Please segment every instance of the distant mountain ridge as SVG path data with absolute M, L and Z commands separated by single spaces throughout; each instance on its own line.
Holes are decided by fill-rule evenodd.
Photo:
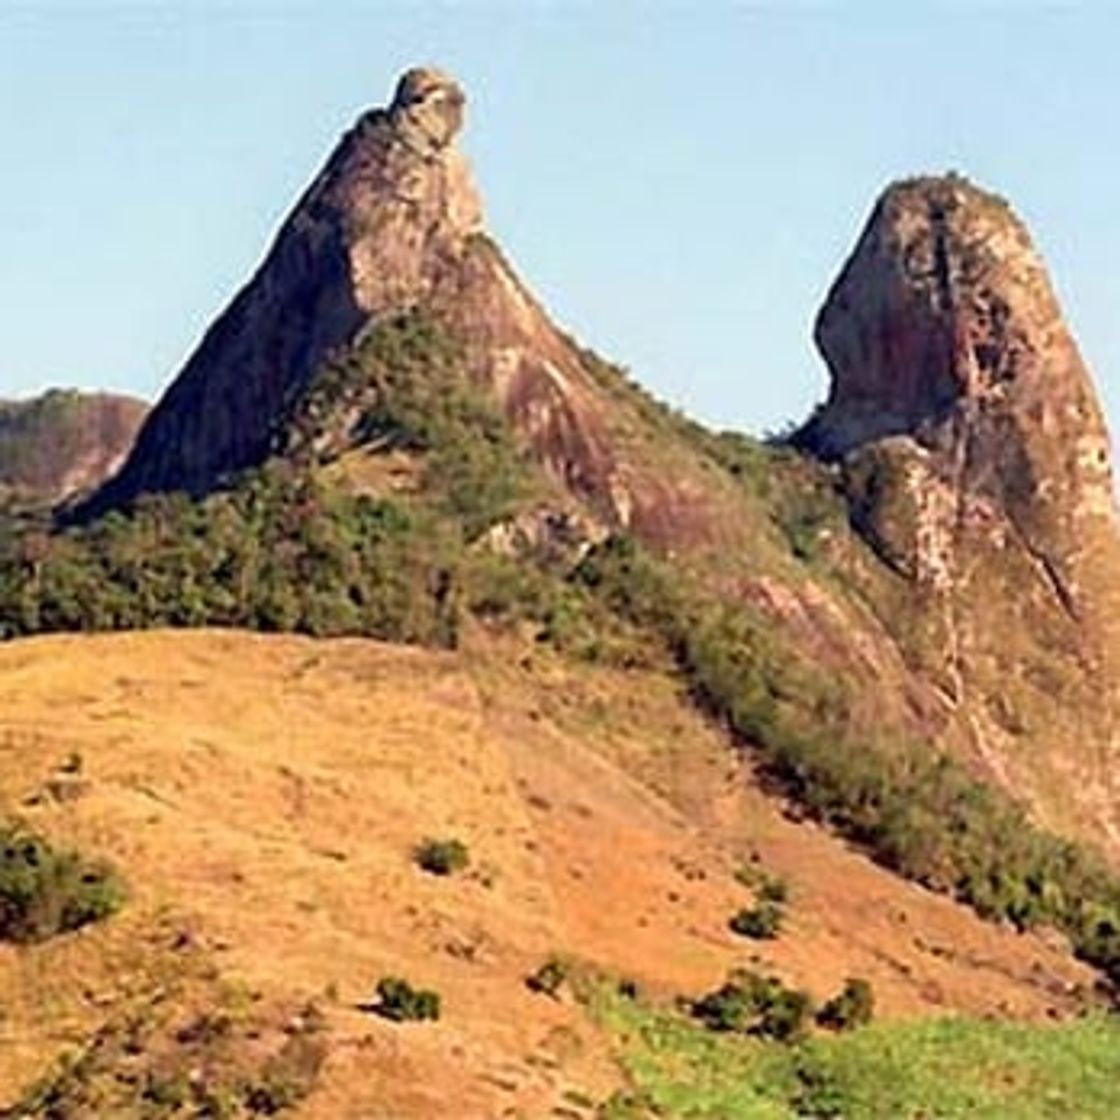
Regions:
M 52 389 L 38 396 L 20 400 L 0 400 L 0 492 L 24 500 L 53 503 L 92 491 L 121 466 L 149 407 L 144 401 L 123 395 Z

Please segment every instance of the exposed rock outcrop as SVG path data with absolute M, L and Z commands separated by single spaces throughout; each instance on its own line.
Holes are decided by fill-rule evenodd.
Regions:
M 567 489 L 588 503 L 604 524 L 629 526 L 660 540 L 725 538 L 728 521 L 712 508 L 710 489 L 687 463 L 664 472 L 652 446 L 619 449 L 610 431 L 619 403 L 608 403 L 589 358 L 555 327 L 484 231 L 479 198 L 456 140 L 464 118 L 464 94 L 453 80 L 433 69 L 416 69 L 402 76 L 389 109 L 368 111 L 344 138 L 284 225 L 259 271 L 214 325 L 154 411 L 122 473 L 98 495 L 94 510 L 130 501 L 142 492 L 181 489 L 202 494 L 228 475 L 265 459 L 277 424 L 326 360 L 343 352 L 371 323 L 417 308 L 438 319 L 463 349 L 472 377 L 491 389 L 533 453 Z
M 85 394 L 74 391 L 51 390 L 37 397 L 19 401 L 0 401 L 0 495 L 23 501 L 52 504 L 92 490 L 118 469 L 126 457 L 148 408 L 144 402 L 130 397 L 102 393 Z
M 1103 828 L 1115 829 L 1117 799 L 1111 788 L 1120 688 L 1120 542 L 1107 433 L 1088 375 L 1028 232 L 1006 203 L 955 175 L 897 183 L 883 194 L 817 319 L 816 340 L 833 376 L 828 399 L 796 437 L 803 446 L 840 465 L 855 524 L 885 561 L 915 584 L 927 622 L 939 636 L 918 653 L 966 723 L 976 751 L 1021 792 L 1048 780 L 1036 750 L 1078 739 L 1059 764 L 1067 770 L 1081 767 L 1078 792 Z
M 1093 558 L 1095 536 L 1117 539 L 1107 429 L 1076 346 L 1063 320 L 1043 265 L 1025 228 L 1003 201 L 954 176 L 913 180 L 890 188 L 882 198 L 818 318 L 815 337 L 834 377 L 828 401 L 803 434 L 808 444 L 827 457 L 842 457 L 894 434 L 911 437 L 916 472 L 928 472 L 969 500 L 971 514 L 1002 513 L 1021 544 L 1035 556 L 1069 609 L 1078 610 L 1082 563 Z

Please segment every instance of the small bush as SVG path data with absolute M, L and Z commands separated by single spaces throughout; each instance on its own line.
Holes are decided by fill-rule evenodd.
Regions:
M 758 898 L 762 901 L 782 905 L 788 900 L 789 894 L 788 884 L 785 879 L 777 876 L 768 876 L 765 880 L 757 889 Z
M 633 1001 L 637 1001 L 643 998 L 643 991 L 641 985 L 635 980 L 631 978 L 624 978 L 618 981 L 617 989 L 618 995 L 626 1000 Z
M 123 885 L 111 869 L 102 864 L 87 862 L 74 852 L 56 851 L 42 838 L 13 825 L 0 829 L 0 941 L 33 942 L 75 930 L 85 925 L 106 918 L 118 910 L 124 899 Z
M 753 972 L 738 972 L 717 990 L 704 996 L 693 1004 L 692 1014 L 710 1029 L 725 1032 L 745 1033 L 791 1043 L 805 1036 L 812 1016 L 812 1000 L 806 992 L 788 988 L 775 977 L 765 977 Z
M 729 928 L 738 935 L 754 939 L 767 940 L 775 938 L 780 931 L 783 915 L 780 907 L 776 902 L 765 901 L 754 907 L 741 909 L 730 919 Z
M 424 989 L 414 989 L 408 981 L 397 977 L 383 977 L 377 984 L 377 1002 L 371 1007 L 374 1012 L 382 1017 L 397 1022 L 410 1021 L 439 1020 L 441 1013 L 441 1001 L 438 992 Z
M 826 1002 L 819 1011 L 816 1018 L 818 1025 L 832 1030 L 843 1031 L 865 1026 L 872 1021 L 874 1013 L 874 997 L 871 985 L 865 978 L 849 978 L 840 993 Z
M 742 985 L 735 983 L 728 983 L 695 1001 L 692 1007 L 692 1014 L 711 1030 L 723 1032 L 738 1032 L 745 1031 L 753 1019 L 755 1011 L 747 991 Z
M 551 957 L 526 979 L 526 986 L 533 992 L 546 995 L 554 999 L 558 997 L 560 990 L 567 981 L 570 974 L 570 968 L 569 963 L 558 957 Z
M 795 1042 L 806 1036 L 813 1014 L 813 1005 L 810 995 L 802 990 L 783 988 L 774 995 L 772 1002 L 764 1008 L 753 1033 L 782 1042 Z
M 423 841 L 415 851 L 415 861 L 421 869 L 433 875 L 448 876 L 466 869 L 470 862 L 468 847 L 458 839 L 429 839 Z
M 736 881 L 754 891 L 759 901 L 782 904 L 789 900 L 789 887 L 785 878 L 769 872 L 758 863 L 755 856 L 751 862 L 742 864 L 735 870 L 734 877 Z

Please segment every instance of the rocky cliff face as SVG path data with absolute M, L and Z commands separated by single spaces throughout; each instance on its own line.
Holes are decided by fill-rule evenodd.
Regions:
M 215 323 L 150 417 L 124 470 L 99 495 L 93 509 L 126 503 L 142 492 L 181 489 L 202 494 L 228 475 L 265 459 L 277 426 L 325 361 L 340 354 L 373 324 L 406 311 L 421 310 L 439 321 L 462 347 L 471 375 L 493 392 L 534 454 L 565 487 L 590 504 L 605 524 L 633 526 L 651 538 L 723 539 L 728 524 L 694 464 L 677 463 L 671 472 L 661 471 L 654 446 L 632 446 L 622 454 L 610 431 L 620 407 L 608 404 L 590 359 L 555 327 L 484 231 L 480 202 L 456 140 L 464 118 L 464 95 L 455 82 L 435 70 L 416 69 L 401 77 L 390 107 L 367 112 L 344 138 L 286 222 L 256 275 Z
M 1055 777 L 1026 743 L 1080 741 L 1060 762 L 1066 768 L 1080 766 L 1078 804 L 1115 835 L 1115 804 L 1111 768 L 1118 735 L 1116 698 L 1120 687 L 1120 547 L 1107 432 L 1090 381 L 1028 232 L 1006 203 L 956 176 L 916 179 L 893 186 L 882 196 L 818 317 L 815 337 L 833 378 L 828 399 L 798 436 L 800 443 L 841 468 L 855 524 L 885 561 L 912 583 L 930 633 L 916 658 L 957 712 L 977 753 L 1019 790 L 1037 788 Z
M 148 408 L 141 400 L 109 394 L 82 394 L 70 391 L 52 390 L 38 397 L 19 401 L 0 402 L 0 494 L 24 501 L 55 503 L 93 489 L 121 466 Z

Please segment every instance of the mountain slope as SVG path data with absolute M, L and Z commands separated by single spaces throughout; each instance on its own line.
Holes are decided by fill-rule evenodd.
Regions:
M 901 882 L 819 830 L 787 820 L 757 787 L 729 739 L 696 715 L 671 679 L 655 673 L 572 667 L 554 656 L 487 642 L 465 656 L 365 643 L 193 632 L 35 639 L 0 647 L 0 795 L 51 835 L 112 858 L 129 883 L 132 899 L 121 919 L 70 938 L 0 955 L 0 1104 L 9 1103 L 59 1053 L 135 1007 L 136 994 L 162 983 L 172 1011 L 182 999 L 168 977 L 196 952 L 249 1007 L 297 1006 L 316 998 L 326 1018 L 327 1059 L 318 1085 L 298 1113 L 308 1117 L 443 1117 L 451 1099 L 463 1117 L 550 1116 L 572 1092 L 601 1101 L 618 1085 L 608 1041 L 571 1001 L 532 994 L 523 981 L 552 954 L 568 953 L 611 974 L 632 977 L 656 997 L 705 991 L 750 954 L 823 998 L 851 974 L 869 976 L 886 1019 L 951 1011 L 1039 1020 L 1074 1012 L 1093 975 L 1043 939 L 989 926 L 948 901 Z M 753 856 L 789 883 L 788 928 L 775 942 L 746 942 L 728 932 L 727 920 L 751 895 L 733 873 Z M 398 973 L 442 993 L 444 1017 L 435 1025 L 396 1027 L 359 1010 L 380 975 Z M 461 837 L 468 844 L 472 868 L 446 881 L 420 872 L 410 853 L 428 835 Z M 81 774 L 59 795 L 58 767 L 76 754 Z
M 552 482 L 552 491 L 503 514 L 516 525 L 576 524 L 587 543 L 626 531 L 723 599 L 748 603 L 804 662 L 839 682 L 856 736 L 881 729 L 949 749 L 979 776 L 1024 799 L 1045 824 L 1120 853 L 1120 803 L 1114 783 L 1120 677 L 1114 620 L 1120 556 L 1105 432 L 1092 390 L 1027 233 L 1006 205 L 957 178 L 915 180 L 886 192 L 821 314 L 817 337 L 835 377 L 830 399 L 794 441 L 823 461 L 817 466 L 734 437 L 713 435 L 658 406 L 614 368 L 581 349 L 553 325 L 484 231 L 478 197 L 455 143 L 465 105 L 459 86 L 436 71 L 409 71 L 387 110 L 372 110 L 347 134 L 287 221 L 257 274 L 216 323 L 154 411 L 122 472 L 96 496 L 94 511 L 127 502 L 142 492 L 184 488 L 199 494 L 273 454 L 346 462 L 361 470 L 400 441 L 375 422 L 384 382 L 369 382 L 363 347 L 405 316 L 417 316 L 450 341 L 458 369 L 505 415 L 514 438 Z M 315 387 L 349 362 L 358 387 L 325 400 Z

